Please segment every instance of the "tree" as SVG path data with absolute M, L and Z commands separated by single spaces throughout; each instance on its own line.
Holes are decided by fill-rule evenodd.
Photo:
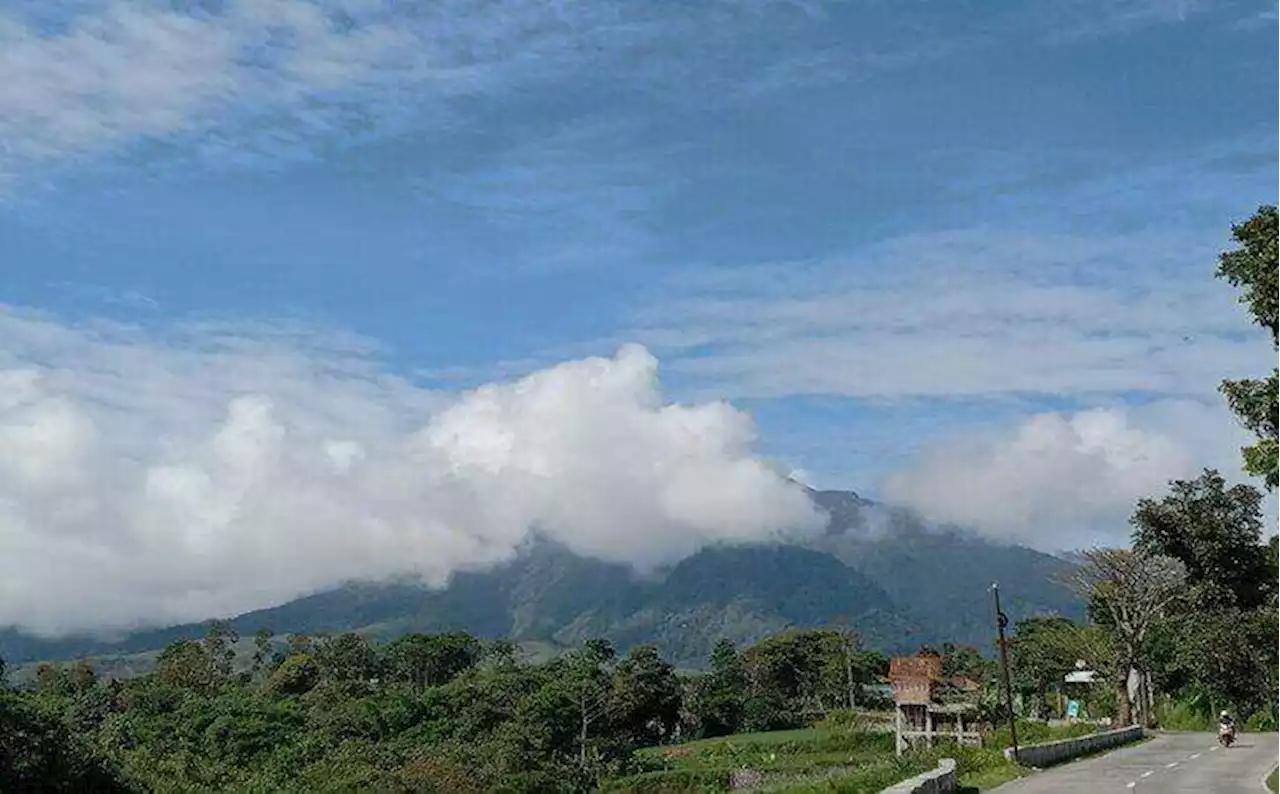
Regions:
M 1076 641 L 1077 627 L 1071 620 L 1060 616 L 1038 616 L 1019 621 L 1015 627 L 1011 645 L 1012 655 L 1011 664 L 1014 681 L 1019 690 L 1034 697 L 1037 710 L 1042 715 L 1047 709 L 1049 692 L 1059 686 L 1081 656 L 1081 649 Z
M 477 639 L 468 634 L 460 632 L 440 635 L 414 634 L 406 635 L 392 642 L 384 651 L 384 665 L 388 678 L 393 681 L 412 684 L 419 689 L 445 684 L 464 671 L 472 667 L 480 660 L 483 648 Z
M 271 659 L 271 644 L 272 634 L 267 628 L 260 628 L 254 635 L 254 650 L 249 671 L 245 678 L 246 682 L 257 680 Z
M 1123 725 L 1133 724 L 1132 705 L 1128 690 L 1129 672 L 1139 667 L 1150 630 L 1180 595 L 1186 580 L 1186 568 L 1180 561 L 1171 557 L 1146 554 L 1127 549 L 1095 548 L 1082 553 L 1079 565 L 1066 575 L 1064 583 L 1088 601 L 1094 609 L 1101 612 L 1115 639 L 1116 663 L 1114 671 L 1119 722 Z
M 70 683 L 73 690 L 78 693 L 83 693 L 92 689 L 97 682 L 98 678 L 96 671 L 89 659 L 78 659 L 70 672 Z
M 654 645 L 643 645 L 633 648 L 625 659 L 617 665 L 613 675 L 610 709 L 614 726 L 624 734 L 625 740 L 635 747 L 651 746 L 661 742 L 671 735 L 679 721 L 682 700 L 680 682 L 673 667 L 662 659 Z
M 586 641 L 581 648 L 568 656 L 564 667 L 565 681 L 572 693 L 572 699 L 578 715 L 579 727 L 578 743 L 580 768 L 586 770 L 588 762 L 588 742 L 592 728 L 607 715 L 609 687 L 608 682 L 608 667 L 615 657 L 615 650 L 607 640 L 593 639 Z
M 75 735 L 58 719 L 36 707 L 32 701 L 18 693 L 0 691 L 0 784 L 6 792 L 127 792 L 134 789 L 125 783 L 103 758 L 94 754 L 82 738 Z
M 721 639 L 716 642 L 711 654 L 709 671 L 698 678 L 694 688 L 695 715 L 698 723 L 698 734 L 705 738 L 727 735 L 741 730 L 744 716 L 744 698 L 747 687 L 747 679 L 741 656 L 732 642 L 727 639 Z
M 180 688 L 203 692 L 212 689 L 216 684 L 218 677 L 214 659 L 204 644 L 191 640 L 180 640 L 172 643 L 163 650 L 157 660 L 157 675 L 164 682 Z
M 804 721 L 805 715 L 825 714 L 829 704 L 839 704 L 847 698 L 845 655 L 847 638 L 838 631 L 814 629 L 788 631 L 765 639 L 748 649 L 742 656 L 754 696 L 765 696 L 782 704 L 787 713 L 782 721 L 798 724 Z
M 236 655 L 236 644 L 239 638 L 229 622 L 224 620 L 211 620 L 206 625 L 206 635 L 204 639 L 204 645 L 209 655 L 215 675 L 220 682 L 224 682 L 230 679 L 233 671 Z
M 354 633 L 346 633 L 323 642 L 318 648 L 317 659 L 323 674 L 328 680 L 344 682 L 367 682 L 378 674 L 378 659 L 376 651 L 364 637 Z
M 1261 541 L 1263 526 L 1261 493 L 1251 486 L 1240 484 L 1228 488 L 1224 479 L 1217 471 L 1208 469 L 1196 480 L 1172 482 L 1169 494 L 1160 500 L 1140 499 L 1131 520 L 1135 548 L 1144 554 L 1176 558 L 1185 566 L 1195 605 L 1202 609 L 1233 606 L 1248 610 L 1261 606 L 1270 596 L 1277 571 L 1268 564 L 1268 549 Z
M 1241 290 L 1240 302 L 1246 305 L 1255 322 L 1271 331 L 1274 346 L 1280 346 L 1280 321 L 1277 314 L 1277 289 L 1280 282 L 1280 257 L 1277 253 L 1277 209 L 1275 205 L 1262 206 L 1248 221 L 1232 226 L 1233 237 L 1240 246 L 1220 255 L 1217 275 Z M 1243 449 L 1245 471 L 1263 478 L 1269 490 L 1276 490 L 1278 476 L 1277 415 L 1280 398 L 1279 370 L 1274 370 L 1268 380 L 1249 379 L 1224 381 L 1220 388 L 1232 410 L 1244 426 L 1258 437 L 1259 441 Z
M 304 694 L 314 688 L 321 678 L 320 668 L 311 654 L 303 653 L 296 653 L 288 656 L 270 675 L 264 685 L 264 691 L 271 696 L 292 696 Z

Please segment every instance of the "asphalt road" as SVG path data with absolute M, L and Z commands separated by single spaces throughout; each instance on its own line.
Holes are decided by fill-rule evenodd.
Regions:
M 1278 755 L 1277 734 L 1239 734 L 1237 743 L 1230 748 L 1219 747 L 1215 733 L 1169 733 L 1158 735 L 1147 742 L 1118 749 L 1107 754 L 1054 767 L 997 788 L 1003 794 L 1054 794 L 1074 792 L 1093 794 L 1144 792 L 1167 794 L 1256 794 L 1265 790 L 1265 777 L 1276 764 Z

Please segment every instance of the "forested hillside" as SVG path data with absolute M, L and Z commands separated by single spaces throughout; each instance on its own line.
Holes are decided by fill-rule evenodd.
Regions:
M 572 648 L 589 637 L 605 637 L 622 650 L 651 642 L 680 667 L 701 668 L 717 638 L 747 644 L 788 627 L 846 626 L 857 629 L 869 646 L 888 652 L 913 649 L 923 643 L 959 642 L 988 647 L 993 635 L 989 583 L 999 580 L 1015 617 L 1052 613 L 1080 617 L 1080 603 L 1054 579 L 1070 567 L 1063 560 L 1025 548 L 1000 545 L 959 530 L 929 527 L 908 512 L 886 508 L 847 491 L 812 492 L 816 504 L 831 516 L 824 534 L 785 544 L 708 548 L 646 578 L 625 567 L 584 558 L 545 541 L 534 543 L 516 560 L 488 571 L 459 573 L 444 590 L 430 590 L 412 583 L 354 583 L 232 619 L 231 626 L 244 637 L 265 629 L 277 634 L 357 631 L 369 637 L 388 639 L 407 632 L 465 631 L 487 639 L 503 638 L 555 648 Z M 155 652 L 173 640 L 201 637 L 202 624 L 137 632 L 118 639 L 79 637 L 43 640 L 13 631 L 0 632 L 0 652 L 13 662 Z

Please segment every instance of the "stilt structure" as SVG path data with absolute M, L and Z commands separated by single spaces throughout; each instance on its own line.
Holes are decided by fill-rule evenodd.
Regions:
M 952 703 L 939 703 L 939 691 L 950 683 L 942 678 L 941 658 L 931 655 L 920 655 L 913 657 L 901 657 L 890 660 L 890 681 L 893 688 L 895 707 L 895 748 L 898 756 L 920 743 L 931 748 L 941 739 L 965 746 L 981 746 L 981 737 L 976 718 L 976 705 L 964 702 Z

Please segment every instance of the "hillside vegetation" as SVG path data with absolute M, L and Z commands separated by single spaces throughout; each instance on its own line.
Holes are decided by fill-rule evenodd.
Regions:
M 505 639 L 554 651 L 570 649 L 593 637 L 606 638 L 619 650 L 652 643 L 679 668 L 702 668 L 718 637 L 745 645 L 788 628 L 840 625 L 856 629 L 868 645 L 889 652 L 910 652 L 921 645 L 948 642 L 988 646 L 992 630 L 989 582 L 999 579 L 1010 600 L 1008 609 L 1014 617 L 1048 614 L 1083 617 L 1079 599 L 1053 579 L 1071 567 L 1065 561 L 1024 548 L 994 544 L 970 533 L 927 526 L 908 512 L 883 507 L 845 491 L 812 492 L 812 499 L 831 516 L 824 534 L 780 544 L 707 548 L 665 570 L 641 578 L 626 567 L 583 558 L 545 541 L 534 543 L 517 559 L 489 571 L 460 573 L 441 591 L 411 583 L 352 583 L 233 619 L 229 625 L 245 638 L 263 629 L 277 634 L 357 632 L 372 639 L 390 640 L 405 633 L 463 631 L 488 640 Z M 105 670 L 123 666 L 114 657 L 127 657 L 128 670 L 145 669 L 145 660 L 173 641 L 202 637 L 202 624 L 136 632 L 115 640 L 84 636 L 45 639 L 10 630 L 0 632 L 0 654 L 14 663 L 94 656 Z

